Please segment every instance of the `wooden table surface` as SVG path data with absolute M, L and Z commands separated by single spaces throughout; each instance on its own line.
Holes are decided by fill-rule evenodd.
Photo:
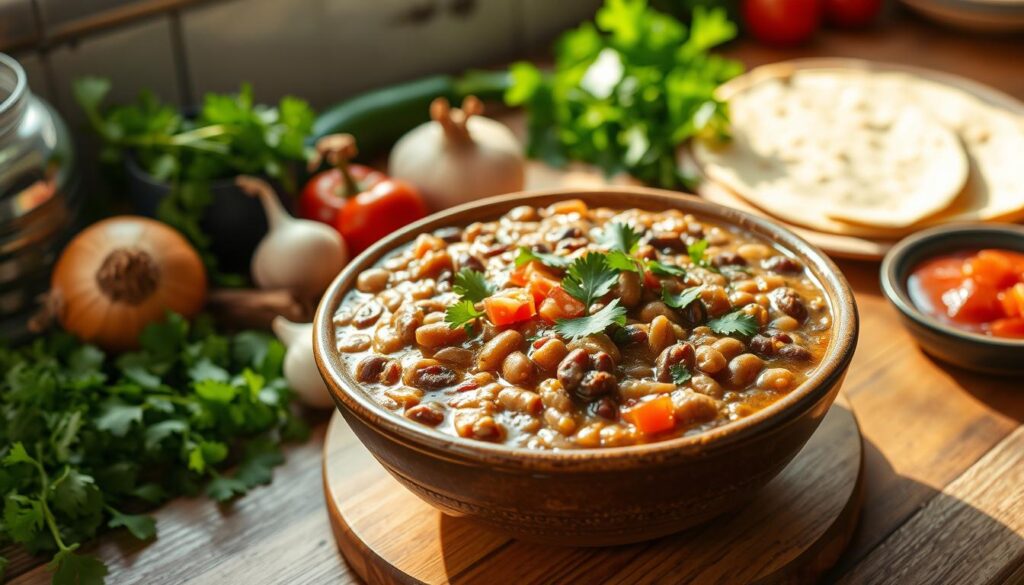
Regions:
M 1024 583 L 1024 380 L 982 377 L 935 362 L 918 350 L 879 291 L 877 263 L 839 262 L 855 290 L 861 316 L 861 339 L 844 388 L 859 420 L 865 441 L 865 507 L 856 536 L 828 580 L 855 583 Z M 121 532 L 111 533 L 87 548 L 109 563 L 108 583 L 125 584 L 229 583 L 264 584 L 344 583 L 357 581 L 336 550 L 328 520 L 321 484 L 321 449 L 327 418 L 320 418 L 310 441 L 287 450 L 287 463 L 275 471 L 274 482 L 229 505 L 220 506 L 204 499 L 179 499 L 156 511 L 159 539 L 143 545 Z M 971 77 L 1024 100 L 1024 36 L 992 38 L 945 30 L 902 14 L 896 23 L 876 31 L 824 34 L 810 47 L 790 50 L 767 49 L 746 41 L 738 43 L 727 52 L 751 65 L 804 56 L 851 56 L 926 66 Z M 49 583 L 44 560 L 9 550 L 11 583 Z M 592 581 L 605 577 L 597 568 Z

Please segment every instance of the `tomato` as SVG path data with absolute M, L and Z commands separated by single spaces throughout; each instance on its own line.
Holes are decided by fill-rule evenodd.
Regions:
M 523 289 L 510 289 L 498 294 L 484 299 L 484 307 L 488 318 L 493 324 L 498 326 L 507 325 L 527 320 L 536 314 L 536 308 L 533 296 L 527 291 Z
M 586 309 L 583 303 L 570 295 L 560 286 L 555 286 L 549 292 L 547 298 L 543 300 L 538 311 L 541 317 L 551 322 L 555 322 L 561 319 L 570 319 L 580 317 L 585 313 Z
M 1017 282 L 1019 275 L 1015 272 L 1013 258 L 1009 255 L 996 250 L 981 250 L 974 256 L 965 261 L 963 267 L 963 274 L 979 283 L 994 287 L 1005 288 Z
M 1024 282 L 1018 282 L 1012 287 L 1003 291 L 999 295 L 999 299 L 1002 305 L 1004 315 L 1008 317 L 1024 317 Z
M 340 169 L 334 168 L 316 174 L 307 182 L 300 195 L 298 203 L 298 213 L 300 217 L 322 222 L 332 226 L 336 223 L 338 214 L 345 202 L 345 187 L 343 175 Z M 350 164 L 348 170 L 355 182 L 363 189 L 368 189 L 385 179 L 386 175 L 369 167 L 362 165 Z
M 300 198 L 300 216 L 332 224 L 341 234 L 351 254 L 357 254 L 388 234 L 427 215 L 427 209 L 422 197 L 415 187 L 364 166 L 351 164 L 350 159 L 356 155 L 355 141 L 351 135 L 340 134 L 323 137 L 316 144 L 317 155 L 314 165 L 325 159 L 334 167 L 314 175 L 306 184 Z
M 1016 317 L 1012 318 L 998 319 L 991 324 L 991 332 L 994 336 L 1003 337 L 1020 337 L 1024 338 L 1024 318 Z
M 674 406 L 670 397 L 664 394 L 654 399 L 639 403 L 622 414 L 629 421 L 643 434 L 650 435 L 669 430 L 675 427 Z
M 825 21 L 831 25 L 842 28 L 852 28 L 863 27 L 871 23 L 877 18 L 882 6 L 882 0 L 823 0 L 823 9 Z
M 764 43 L 776 45 L 796 45 L 808 40 L 818 29 L 821 17 L 821 8 L 818 0 L 742 0 L 741 11 L 748 31 L 756 38 Z

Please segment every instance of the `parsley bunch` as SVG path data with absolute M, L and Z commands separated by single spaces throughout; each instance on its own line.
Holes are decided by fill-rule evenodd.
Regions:
M 170 184 L 171 192 L 160 204 L 157 218 L 181 231 L 199 251 L 214 278 L 227 284 L 238 284 L 238 277 L 220 274 L 216 269 L 216 261 L 209 251 L 210 237 L 202 228 L 201 221 L 207 208 L 214 202 L 208 182 L 242 174 L 265 175 L 277 181 L 288 194 L 298 190 L 295 164 L 307 160 L 306 138 L 310 135 L 315 114 L 306 101 L 287 95 L 274 107 L 255 104 L 251 87 L 246 83 L 237 94 L 207 94 L 196 117 L 185 117 L 177 108 L 160 102 L 151 92 L 143 91 L 135 103 L 100 109 L 111 87 L 109 80 L 87 76 L 74 83 L 74 96 L 104 144 L 100 159 L 109 162 L 121 161 L 129 152 L 156 181 Z
M 529 135 L 528 154 L 559 166 L 571 159 L 593 163 L 609 174 L 625 171 L 647 183 L 669 188 L 685 185 L 687 180 L 677 163 L 676 150 L 685 140 L 695 136 L 718 139 L 728 137 L 727 106 L 713 95 L 718 85 L 742 72 L 740 63 L 707 53 L 710 49 L 735 37 L 737 30 L 722 8 L 695 7 L 689 28 L 673 17 L 649 8 L 646 0 L 608 0 L 598 12 L 594 23 L 588 22 L 562 36 L 557 45 L 554 73 L 546 74 L 528 62 L 515 63 L 510 71 L 513 83 L 506 95 L 507 104 L 527 107 Z
M 101 584 L 107 568 L 97 559 L 76 553 L 79 546 L 104 528 L 124 527 L 141 540 L 155 537 L 154 519 L 138 512 L 179 494 L 193 495 L 203 491 L 214 500 L 225 501 L 271 480 L 272 468 L 284 460 L 279 448 L 281 440 L 303 437 L 306 427 L 289 411 L 290 393 L 281 373 L 285 347 L 265 334 L 247 332 L 228 337 L 215 334 L 206 322 L 191 324 L 173 314 L 165 323 L 148 327 L 141 336 L 142 350 L 112 358 L 93 346 L 82 344 L 61 332 L 19 349 L 0 349 L 0 456 L 0 495 L 3 499 L 0 544 L 16 543 L 35 553 L 54 552 L 50 566 L 55 584 Z M 0 556 L 0 581 L 6 561 Z M 238 463 L 233 474 L 223 469 Z

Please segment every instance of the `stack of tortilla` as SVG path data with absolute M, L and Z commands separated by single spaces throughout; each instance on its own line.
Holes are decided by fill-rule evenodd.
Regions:
M 708 179 L 772 216 L 820 233 L 891 241 L 928 225 L 964 221 L 1014 221 L 1024 218 L 1024 116 L 979 98 L 974 93 L 909 72 L 864 67 L 809 67 L 799 63 L 764 66 L 721 87 L 722 97 L 729 102 L 734 140 L 724 143 L 695 142 L 693 155 Z

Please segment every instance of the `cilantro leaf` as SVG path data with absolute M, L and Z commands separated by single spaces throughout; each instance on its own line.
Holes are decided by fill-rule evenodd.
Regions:
M 691 261 L 695 266 L 706 267 L 710 264 L 704 256 L 709 244 L 707 240 L 701 239 L 687 246 L 687 252 Z
M 691 287 L 678 294 L 673 294 L 663 289 L 662 300 L 670 307 L 678 309 L 684 309 L 692 303 L 700 298 L 701 294 L 701 287 Z
M 538 261 L 546 266 L 560 270 L 564 270 L 573 262 L 567 257 L 549 253 L 536 252 L 524 247 L 519 247 L 516 259 L 514 264 L 518 267 L 532 261 Z
M 51 487 L 53 507 L 71 517 L 76 517 L 99 511 L 102 498 L 93 477 L 70 467 L 65 467 L 65 471 Z
M 35 464 L 36 460 L 29 455 L 22 442 L 18 441 L 12 445 L 10 451 L 3 460 L 2 462 L 4 466 L 9 466 L 21 463 L 26 463 Z
M 608 305 L 591 315 L 572 319 L 561 319 L 556 321 L 555 330 L 561 335 L 571 340 L 578 339 L 603 332 L 613 324 L 624 325 L 626 321 L 626 309 L 618 304 L 618 299 L 613 299 Z
M 616 250 L 628 255 L 635 253 L 639 246 L 639 243 L 642 237 L 642 232 L 636 230 L 629 224 L 617 222 L 612 222 L 603 231 L 599 239 L 600 243 L 612 250 Z
M 736 335 L 748 337 L 756 333 L 759 327 L 756 318 L 737 309 L 719 317 L 709 320 L 706 325 L 716 333 L 722 335 Z
M 25 543 L 32 541 L 43 528 L 44 516 L 41 500 L 16 493 L 6 496 L 3 513 L 4 525 L 7 533 L 14 542 Z
M 133 424 L 142 422 L 143 410 L 141 406 L 125 404 L 117 400 L 105 403 L 101 409 L 102 413 L 95 420 L 96 429 L 108 432 L 117 437 L 122 437 L 126 435 Z
M 663 263 L 656 260 L 647 260 L 645 263 L 648 269 L 654 274 L 660 276 L 672 276 L 682 278 L 686 278 L 687 272 L 684 268 L 673 265 Z
M 567 274 L 563 279 L 562 285 L 566 292 L 589 307 L 597 300 L 609 293 L 618 280 L 618 271 L 610 266 L 606 256 L 602 254 L 592 253 L 574 261 L 568 269 Z
M 674 384 L 681 385 L 688 381 L 692 378 L 692 374 L 686 366 L 680 363 L 681 364 L 676 364 L 670 367 L 670 373 Z
M 486 281 L 484 273 L 468 268 L 464 268 L 455 275 L 452 290 L 459 295 L 461 300 L 468 300 L 474 302 L 480 302 L 494 293 L 494 287 Z
M 156 530 L 155 521 L 153 517 L 146 515 L 135 515 L 123 513 L 111 507 L 107 507 L 107 511 L 112 515 L 107 525 L 111 528 L 124 527 L 138 540 L 149 540 L 156 536 Z
M 225 502 L 237 496 L 244 495 L 249 489 L 245 482 L 236 478 L 218 475 L 211 480 L 207 487 L 206 493 L 212 499 L 218 502 Z
M 626 271 L 639 273 L 642 272 L 642 265 L 639 260 L 630 256 L 625 253 L 618 250 L 613 250 L 606 255 L 606 259 L 609 266 L 614 269 L 624 272 Z
M 47 567 L 53 572 L 52 585 L 103 585 L 108 571 L 106 565 L 93 556 L 73 554 L 74 547 L 58 551 Z
M 474 321 L 485 314 L 476 309 L 473 302 L 469 300 L 463 300 L 447 308 L 445 315 L 445 322 L 449 324 L 449 329 L 456 329 L 459 327 L 465 327 L 468 333 Z

